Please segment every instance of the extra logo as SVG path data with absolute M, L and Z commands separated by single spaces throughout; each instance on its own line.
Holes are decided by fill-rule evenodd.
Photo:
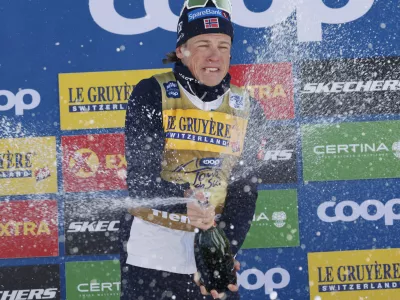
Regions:
M 20 200 L 0 203 L 0 238 L 2 242 L 0 244 L 0 258 L 38 257 L 49 256 L 58 256 L 58 239 L 57 216 L 57 202 L 52 200 L 45 200 L 23 201 Z
M 31 89 L 23 89 L 14 94 L 13 92 L 5 90 L 0 90 L 0 106 L 0 111 L 6 111 L 10 110 L 14 108 L 16 115 L 24 115 L 24 111 L 28 110 L 32 110 L 37 107 L 38 107 L 41 101 L 41 97 L 39 93 L 35 90 Z M 4 96 L 6 100 L 5 104 L 1 104 L 3 103 L 2 99 Z
M 264 287 L 265 295 L 270 295 L 273 291 L 287 287 L 289 285 L 291 277 L 288 271 L 282 268 L 273 268 L 264 273 L 258 269 L 253 268 L 245 270 L 241 273 L 237 273 L 238 281 L 238 285 L 247 290 L 257 290 Z M 280 278 L 280 280 L 276 280 L 276 278 Z M 252 277 L 251 281 L 248 279 Z M 254 277 L 257 279 L 254 281 Z
M 331 8 L 325 5 L 323 1 L 293 1 L 289 0 L 273 1 L 267 10 L 263 12 L 254 12 L 249 10 L 243 0 L 232 0 L 232 5 L 239 14 L 233 14 L 233 21 L 240 26 L 250 28 L 259 28 L 270 27 L 283 21 L 295 12 L 297 17 L 297 26 L 298 40 L 302 42 L 317 41 L 322 41 L 322 24 L 340 24 L 352 21 L 362 17 L 369 11 L 375 0 L 351 0 L 347 4 L 340 8 Z M 89 3 L 90 12 L 95 22 L 103 29 L 116 34 L 127 35 L 143 34 L 157 28 L 161 28 L 167 30 L 175 32 L 178 17 L 171 11 L 168 0 L 155 1 L 149 0 L 143 0 L 146 16 L 139 18 L 127 18 L 119 14 L 116 10 L 114 4 L 114 0 L 104 0 L 102 1 L 90 0 Z
M 230 73 L 232 77 L 232 84 L 243 88 L 251 98 L 258 100 L 264 110 L 264 114 L 267 119 L 294 119 L 294 105 L 293 84 L 292 67 L 291 63 L 275 63 L 277 64 L 237 65 L 230 66 Z
M 127 164 L 125 156 L 124 141 L 124 134 L 105 134 L 103 135 L 77 136 L 62 136 L 63 158 L 64 190 L 70 192 L 122 189 L 126 189 L 126 170 Z
M 400 214 L 397 214 L 393 211 L 396 211 L 395 207 L 399 207 L 400 203 L 400 199 L 393 199 L 383 203 L 378 200 L 367 200 L 359 204 L 353 201 L 343 201 L 338 203 L 331 201 L 324 202 L 318 206 L 317 214 L 320 219 L 325 222 L 336 222 L 340 221 L 345 222 L 351 222 L 355 221 L 361 217 L 365 220 L 370 221 L 376 221 L 383 218 L 386 226 L 392 226 L 395 220 L 400 220 Z M 347 213 L 345 215 L 345 209 L 347 212 L 350 207 L 351 214 Z M 375 212 L 371 212 L 370 207 L 373 207 Z

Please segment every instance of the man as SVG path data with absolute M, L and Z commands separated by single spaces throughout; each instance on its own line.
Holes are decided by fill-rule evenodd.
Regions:
M 166 206 L 132 209 L 122 218 L 121 235 L 121 276 L 122 282 L 121 299 L 206 299 L 203 295 L 214 298 L 240 299 L 237 285 L 228 285 L 226 294 L 221 291 L 206 291 L 203 285 L 199 289 L 194 282 L 196 270 L 194 237 L 196 228 L 206 230 L 215 224 L 222 228 L 230 241 L 233 254 L 237 254 L 249 229 L 254 212 L 257 195 L 257 178 L 250 176 L 258 147 L 258 141 L 254 130 L 263 116 L 262 110 L 240 89 L 230 84 L 229 66 L 233 32 L 230 2 L 226 0 L 187 0 L 184 5 L 178 23 L 176 52 L 168 55 L 166 62 L 175 62 L 173 72 L 157 75 L 141 81 L 136 87 L 128 104 L 126 119 L 126 137 L 127 181 L 130 197 L 140 200 L 154 198 L 185 197 L 191 196 L 201 200 L 208 200 L 212 205 L 205 210 L 196 202 Z

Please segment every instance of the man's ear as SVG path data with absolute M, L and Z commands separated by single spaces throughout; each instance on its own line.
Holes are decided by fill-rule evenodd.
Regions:
M 176 56 L 180 59 L 182 59 L 184 57 L 183 50 L 184 52 L 183 46 L 180 46 L 176 48 Z

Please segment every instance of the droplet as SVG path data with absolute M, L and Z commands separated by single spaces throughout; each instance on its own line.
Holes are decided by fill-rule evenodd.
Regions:
M 273 291 L 270 295 L 270 299 L 273 300 L 277 299 L 278 294 L 276 293 L 278 292 Z
M 386 24 L 385 23 L 381 23 L 380 26 L 383 30 L 384 29 L 386 28 Z

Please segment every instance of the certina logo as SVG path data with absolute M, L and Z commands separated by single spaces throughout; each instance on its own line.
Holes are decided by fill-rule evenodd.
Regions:
M 30 89 L 22 89 L 16 94 L 6 90 L 0 90 L 0 111 L 6 111 L 10 110 L 15 107 L 15 115 L 24 115 L 24 110 L 31 110 L 35 108 L 40 104 L 41 98 L 40 94 L 36 90 Z M 4 96 L 6 100 L 5 105 L 3 100 Z M 31 100 L 27 100 L 29 97 Z
M 350 0 L 347 4 L 340 8 L 331 8 L 325 5 L 323 1 L 297 1 L 287 0 L 273 1 L 269 8 L 263 12 L 253 12 L 249 10 L 245 4 L 244 0 L 232 0 L 232 5 L 236 11 L 241 13 L 233 14 L 233 22 L 241 26 L 251 28 L 262 28 L 269 27 L 282 22 L 288 18 L 296 10 L 298 40 L 301 42 L 318 41 L 322 41 L 322 24 L 339 24 L 349 22 L 357 19 L 363 16 L 369 11 L 375 0 Z M 114 6 L 114 0 L 89 0 L 89 4 L 90 12 L 95 22 L 103 29 L 116 34 L 127 35 L 143 34 L 159 27 L 169 31 L 176 32 L 176 25 L 178 21 L 178 17 L 171 11 L 168 0 L 143 0 L 146 16 L 139 18 L 127 18 L 120 15 L 116 10 Z
M 368 144 L 347 144 L 325 145 L 319 145 L 314 147 L 313 150 L 315 154 L 320 155 L 348 154 L 381 153 L 389 152 L 388 147 L 383 143 L 374 143 Z M 397 149 L 396 146 L 399 143 L 393 143 L 393 149 Z
M 119 282 L 105 282 L 99 283 L 95 282 L 92 282 L 88 283 L 84 283 L 80 284 L 77 286 L 77 290 L 82 293 L 87 293 L 100 292 L 104 293 L 107 292 L 116 292 L 120 291 L 120 287 L 121 283 Z
M 380 201 L 376 200 L 367 200 L 360 204 L 353 201 L 343 201 L 339 203 L 331 201 L 324 202 L 318 206 L 317 214 L 320 219 L 325 222 L 335 222 L 340 221 L 347 222 L 351 222 L 356 220 L 360 217 L 368 221 L 375 221 L 384 218 L 385 220 L 385 225 L 393 225 L 393 220 L 400 220 L 400 214 L 395 214 L 393 209 L 396 205 L 400 205 L 400 199 L 392 199 L 384 204 Z M 369 207 L 375 207 L 374 212 L 369 212 Z M 351 210 L 351 214 L 348 213 L 347 209 Z M 345 211 L 346 208 L 346 215 Z
M 244 271 L 241 273 L 237 273 L 238 281 L 238 285 L 248 290 L 256 290 L 264 287 L 265 293 L 266 295 L 271 294 L 274 290 L 281 289 L 287 287 L 290 282 L 290 275 L 288 271 L 282 268 L 273 268 L 264 273 L 257 269 L 253 268 Z M 254 277 L 255 276 L 256 280 L 254 283 Z M 250 276 L 253 279 L 249 280 Z
M 21 236 L 33 236 L 46 235 L 50 235 L 50 231 L 48 223 L 45 221 L 37 222 L 37 223 L 29 221 L 22 222 L 14 221 L 9 221 L 5 223 L 0 223 L 0 237 Z
M 56 288 L 49 288 L 47 289 L 36 289 L 16 290 L 0 291 L 0 295 L 1 295 L 0 299 L 3 300 L 21 300 L 42 299 L 54 299 L 57 297 L 57 293 L 58 289 Z
M 115 232 L 119 230 L 119 227 L 120 221 L 95 221 L 89 222 L 85 221 L 87 222 L 73 222 L 69 225 L 68 230 L 67 232 L 71 233 L 82 232 Z
M 271 218 L 269 218 L 265 212 L 262 212 L 258 214 L 254 214 L 253 217 L 252 222 L 253 220 L 252 226 L 264 226 L 269 225 L 268 221 L 272 220 L 277 228 L 281 228 L 286 224 L 287 216 L 285 212 L 283 211 L 275 211 L 277 212 L 273 212 Z
M 400 91 L 400 80 L 384 80 L 380 81 L 362 81 L 340 82 L 316 83 L 306 83 L 301 93 L 306 94 L 333 93 L 343 93 L 366 92 L 375 92 L 396 91 Z

